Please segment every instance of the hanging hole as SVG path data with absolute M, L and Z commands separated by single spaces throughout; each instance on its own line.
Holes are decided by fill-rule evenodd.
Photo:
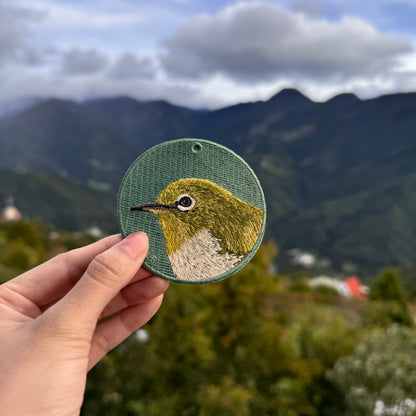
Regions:
M 201 144 L 197 142 L 192 145 L 192 151 L 195 153 L 197 153 L 201 151 L 202 150 L 202 146 Z
M 157 264 L 157 260 L 158 260 L 157 256 L 153 254 L 149 254 L 146 258 L 147 263 L 151 266 L 155 266 Z

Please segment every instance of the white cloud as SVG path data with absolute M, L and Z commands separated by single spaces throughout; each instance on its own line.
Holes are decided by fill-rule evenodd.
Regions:
M 199 87 L 187 82 L 172 81 L 168 79 L 158 79 L 156 83 L 154 79 L 131 79 L 127 81 L 110 78 L 105 71 L 82 76 L 62 76 L 62 72 L 38 69 L 29 73 L 20 66 L 14 66 L 8 68 L 7 73 L 13 72 L 13 77 L 8 78 L 7 87 L 3 89 L 0 98 L 0 109 L 9 102 L 27 97 L 41 98 L 48 97 L 68 98 L 76 100 L 82 100 L 90 98 L 108 97 L 120 95 L 127 95 L 140 100 L 155 100 L 164 99 L 180 105 L 187 105 L 199 107 L 204 107 L 206 103 L 199 101 Z M 0 79 L 4 78 L 7 72 L 0 70 Z
M 4 63 L 6 60 L 19 61 L 34 57 L 35 53 L 29 49 L 28 41 L 31 25 L 41 19 L 43 15 L 28 8 L 20 7 L 12 5 L 3 0 L 0 0 L 0 62 Z
M 110 76 L 116 79 L 124 80 L 126 81 L 134 79 L 143 78 L 153 78 L 156 73 L 156 67 L 154 61 L 147 57 L 138 58 L 134 54 L 130 53 L 126 53 L 121 56 L 117 60 L 110 71 Z
M 392 68 L 396 57 L 401 54 L 411 52 L 412 48 L 409 42 L 395 36 L 380 32 L 370 24 L 356 17 L 344 17 L 340 22 L 331 22 L 303 13 L 266 3 L 239 3 L 226 8 L 215 15 L 201 15 L 194 18 L 175 34 L 164 41 L 165 52 L 162 61 L 167 71 L 176 76 L 195 78 L 221 73 L 244 82 L 255 82 L 267 80 L 275 80 L 282 76 L 304 76 L 310 79 L 322 79 L 333 76 L 346 78 L 362 74 L 372 74 Z
M 72 28 L 78 30 L 83 28 L 94 29 L 107 29 L 111 27 L 119 28 L 124 26 L 137 24 L 143 21 L 144 17 L 136 13 L 132 13 L 111 11 L 102 8 L 98 2 L 85 3 L 79 4 L 79 2 L 69 3 L 65 3 L 57 1 L 43 0 L 16 0 L 24 7 L 45 15 L 47 28 L 53 28 L 61 30 Z
M 292 9 L 293 11 L 302 13 L 311 17 L 315 18 L 321 15 L 323 9 L 322 4 L 308 0 L 298 0 L 292 5 Z
M 340 92 L 352 91 L 365 98 L 383 93 L 416 89 L 416 60 L 410 42 L 416 43 L 416 38 L 406 40 L 382 31 L 363 19 L 346 15 L 335 22 L 323 18 L 327 3 L 308 0 L 284 1 L 292 7 L 286 9 L 271 2 L 246 2 L 234 4 L 214 14 L 194 15 L 196 10 L 208 10 L 206 6 L 187 0 L 165 0 L 150 2 L 95 0 L 88 2 L 71 2 L 64 0 L 0 0 L 0 77 L 2 85 L 1 101 L 29 96 L 56 96 L 76 99 L 125 94 L 140 99 L 167 99 L 177 104 L 194 107 L 214 108 L 239 102 L 266 99 L 284 87 L 296 87 L 314 100 L 325 100 Z M 211 4 L 210 10 L 219 7 Z
M 102 70 L 107 64 L 107 59 L 104 55 L 97 51 L 92 49 L 86 50 L 75 48 L 70 50 L 63 53 L 62 60 L 62 72 L 66 74 L 73 75 L 78 75 L 93 74 Z

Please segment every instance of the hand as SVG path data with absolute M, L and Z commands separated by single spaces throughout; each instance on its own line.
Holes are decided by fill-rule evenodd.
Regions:
M 0 286 L 0 407 L 2 415 L 78 415 L 82 404 L 87 372 L 109 351 L 150 319 L 160 307 L 168 282 L 153 275 L 141 267 L 148 250 L 147 236 L 143 233 L 134 233 L 123 239 L 118 235 L 108 237 L 88 246 L 62 254 Z M 99 319 L 110 317 L 97 325 Z

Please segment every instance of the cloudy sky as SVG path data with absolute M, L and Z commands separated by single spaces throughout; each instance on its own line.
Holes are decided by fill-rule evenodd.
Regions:
M 129 95 L 142 100 L 165 99 L 177 104 L 198 108 L 215 108 L 243 101 L 267 99 L 285 86 L 297 88 L 314 100 L 322 101 L 342 92 L 354 92 L 362 98 L 398 91 L 416 91 L 416 0 L 273 0 L 251 1 L 213 0 L 192 1 L 187 0 L 0 0 L 0 103 L 17 102 L 23 98 L 55 96 L 76 99 L 122 95 Z

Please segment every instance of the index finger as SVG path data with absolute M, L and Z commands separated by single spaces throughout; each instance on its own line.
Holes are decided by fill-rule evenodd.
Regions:
M 107 237 L 89 245 L 60 254 L 48 261 L 28 271 L 5 283 L 5 287 L 11 289 L 40 306 L 53 302 L 61 297 L 71 289 L 83 274 L 92 260 L 99 254 L 110 248 L 121 240 L 120 234 Z

